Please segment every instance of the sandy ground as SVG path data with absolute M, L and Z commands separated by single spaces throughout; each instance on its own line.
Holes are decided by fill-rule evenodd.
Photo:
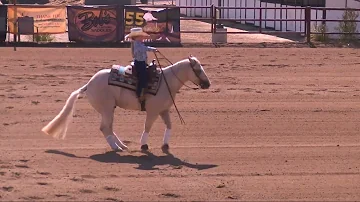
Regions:
M 110 150 L 99 129 L 100 117 L 85 99 L 78 100 L 74 119 L 69 128 L 67 139 L 61 141 L 45 135 L 39 130 L 57 114 L 72 91 L 80 87 L 97 71 L 114 63 L 127 63 L 130 59 L 128 49 L 64 49 L 20 48 L 14 53 L 11 48 L 0 48 L 0 102 L 0 200 L 71 201 L 95 200 L 100 201 L 293 201 L 360 201 L 360 141 L 359 136 L 360 122 L 360 51 L 353 49 L 313 49 L 307 48 L 293 49 L 281 48 L 277 49 L 229 48 L 170 49 L 160 48 L 173 61 L 179 61 L 191 53 L 201 60 L 213 86 L 207 90 L 193 90 L 182 87 L 176 101 L 187 125 L 181 125 L 176 112 L 172 109 L 173 133 L 170 143 L 172 156 L 161 153 L 164 125 L 159 118 L 153 126 L 149 140 L 150 154 L 137 153 L 145 113 L 116 109 L 114 130 L 135 152 L 106 153 Z

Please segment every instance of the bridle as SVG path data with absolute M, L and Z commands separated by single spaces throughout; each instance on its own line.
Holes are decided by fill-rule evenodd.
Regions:
M 203 84 L 203 81 L 200 77 L 200 75 L 202 71 L 201 70 L 197 70 L 194 68 L 194 64 L 190 61 L 190 66 L 192 69 L 197 78 L 200 80 L 200 86 L 202 82 Z M 193 82 L 195 85 L 199 86 L 199 85 Z M 190 57 L 192 57 L 191 54 Z
M 197 70 L 194 68 L 194 64 L 190 61 L 188 62 L 190 62 L 190 66 L 194 73 L 196 77 L 200 80 L 200 84 L 204 81 L 200 78 L 201 70 Z M 172 71 L 174 70 L 170 68 L 172 73 L 173 73 L 173 74 L 181 84 L 189 88 L 194 90 L 198 90 L 199 88 L 200 87 L 194 88 L 195 87 L 190 87 L 180 80 L 177 75 Z M 158 50 L 157 54 L 158 52 L 163 58 L 164 59 L 172 65 L 174 64 L 160 52 Z M 157 60 L 157 61 L 159 64 L 159 66 L 161 66 L 159 62 L 159 60 L 156 54 L 156 53 L 155 51 L 155 56 Z M 192 82 L 194 85 L 199 86 L 199 84 L 197 84 L 193 82 Z M 190 57 L 192 57 L 191 54 Z
M 168 89 L 168 91 L 170 95 L 173 102 L 175 108 L 179 116 L 181 123 L 181 124 L 185 124 L 185 122 L 180 113 L 176 105 L 173 97 L 171 92 L 167 81 L 162 69 L 158 56 L 156 53 L 158 53 L 166 60 L 172 65 L 174 64 L 161 53 L 162 52 L 156 51 L 158 52 L 154 52 L 154 54 L 156 58 L 157 62 L 159 66 L 163 77 Z M 201 81 L 199 82 L 202 83 L 203 82 L 201 78 L 200 77 L 201 69 L 199 73 L 195 70 L 194 65 L 190 60 L 190 66 L 192 69 L 197 78 Z M 175 76 L 183 85 L 187 87 L 196 90 L 200 88 L 193 88 L 188 86 L 181 81 L 173 71 L 173 70 L 174 69 L 170 68 L 172 72 Z M 195 85 L 199 86 L 199 85 L 193 82 Z

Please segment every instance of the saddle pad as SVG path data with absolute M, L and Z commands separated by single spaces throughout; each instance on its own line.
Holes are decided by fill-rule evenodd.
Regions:
M 118 65 L 113 65 L 111 69 L 108 81 L 108 85 L 111 85 L 120 87 L 125 88 L 131 90 L 135 92 L 136 91 L 137 81 L 137 77 L 132 74 L 132 68 L 129 66 L 126 67 Z M 146 93 L 154 95 L 156 95 L 160 86 L 161 80 L 162 78 L 160 70 L 156 70 L 156 72 L 148 72 L 148 86 L 147 91 Z

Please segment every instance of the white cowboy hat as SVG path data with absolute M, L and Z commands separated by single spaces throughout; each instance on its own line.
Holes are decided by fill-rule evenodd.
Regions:
M 143 31 L 144 30 L 140 27 L 135 27 L 137 28 L 131 28 L 130 32 L 129 34 L 125 36 L 125 39 L 136 37 L 138 36 L 149 37 L 150 35 Z
M 143 19 L 145 19 L 146 22 L 152 21 L 156 20 L 154 21 L 159 20 L 153 16 L 151 12 L 148 12 L 144 14 Z

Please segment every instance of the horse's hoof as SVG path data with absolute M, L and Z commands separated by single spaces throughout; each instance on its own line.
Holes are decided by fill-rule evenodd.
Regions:
M 141 147 L 142 152 L 143 151 L 147 151 L 149 148 L 147 144 L 143 145 Z
M 164 153 L 168 153 L 169 151 L 169 145 L 168 144 L 164 144 L 161 148 Z

